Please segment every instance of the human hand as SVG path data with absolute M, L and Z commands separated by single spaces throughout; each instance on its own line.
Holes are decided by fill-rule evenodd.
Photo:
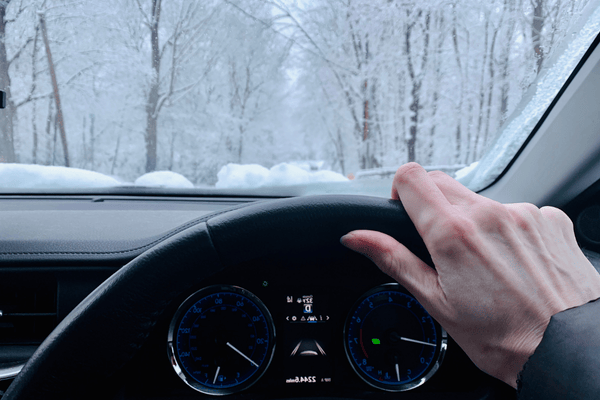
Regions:
M 357 230 L 342 237 L 341 241 L 346 247 L 370 257 L 376 265 L 410 291 L 429 313 L 439 322 L 480 369 L 516 388 L 517 375 L 540 343 L 551 316 L 563 310 L 581 305 L 600 297 L 600 276 L 581 251 L 576 243 L 571 220 L 561 211 L 552 207 L 538 207 L 525 203 L 504 205 L 476 194 L 446 174 L 437 171 L 428 173 L 417 163 L 408 163 L 399 168 L 394 178 L 392 198 L 400 200 L 428 249 L 436 269 L 430 267 L 390 236 L 375 231 Z

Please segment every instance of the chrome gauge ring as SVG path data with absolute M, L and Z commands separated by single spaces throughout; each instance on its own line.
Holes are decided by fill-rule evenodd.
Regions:
M 347 356 L 354 370 L 366 383 L 377 388 L 388 391 L 406 391 L 424 384 L 439 369 L 447 347 L 447 336 L 445 331 L 408 292 L 404 291 L 400 285 L 392 283 L 379 286 L 364 294 L 352 307 L 345 324 L 344 333 L 344 343 Z
M 253 385 L 264 373 L 271 362 L 275 346 L 275 329 L 271 315 L 263 303 L 254 295 L 243 288 L 227 285 L 215 285 L 200 290 L 189 297 L 181 304 L 170 324 L 168 335 L 168 355 L 172 366 L 177 374 L 188 386 L 202 393 L 213 395 L 224 395 L 239 392 Z

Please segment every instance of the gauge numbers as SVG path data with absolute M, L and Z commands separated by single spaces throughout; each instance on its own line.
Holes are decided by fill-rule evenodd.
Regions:
M 257 381 L 267 369 L 273 354 L 275 342 L 275 330 L 270 313 L 258 298 L 246 290 L 238 287 L 226 285 L 215 285 L 196 292 L 181 305 L 173 319 L 169 330 L 168 349 L 171 364 L 181 379 L 192 388 L 203 393 L 215 395 L 231 394 L 246 389 Z
M 447 344 L 445 332 L 413 297 L 403 292 L 398 284 L 386 284 L 373 289 L 362 296 L 352 308 L 346 322 L 344 332 L 344 340 L 347 356 L 353 368 L 362 379 L 372 386 L 389 391 L 405 391 L 421 385 L 435 373 L 441 363 Z

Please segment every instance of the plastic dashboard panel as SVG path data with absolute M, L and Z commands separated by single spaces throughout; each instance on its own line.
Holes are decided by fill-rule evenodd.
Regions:
M 15 263 L 52 264 L 98 264 L 123 265 L 149 248 L 183 230 L 222 212 L 250 204 L 249 200 L 194 201 L 183 199 L 167 199 L 81 196 L 77 197 L 27 197 L 13 196 L 0 198 L 0 221 L 2 228 L 0 239 L 0 265 L 15 265 Z
M 171 317 L 181 300 L 200 287 L 215 283 L 238 285 L 251 291 L 261 298 L 273 314 L 278 330 L 285 341 L 283 298 L 288 294 L 313 294 L 327 297 L 327 312 L 332 318 L 327 334 L 331 336 L 331 353 L 334 379 L 329 386 L 289 388 L 280 372 L 285 370 L 285 359 L 283 350 L 276 353 L 273 363 L 265 375 L 255 386 L 232 398 L 279 398 L 294 397 L 401 398 L 412 399 L 439 398 L 505 398 L 513 393 L 512 389 L 479 371 L 451 339 L 442 369 L 427 384 L 415 390 L 398 395 L 377 391 L 360 381 L 351 369 L 343 352 L 341 326 L 350 306 L 362 294 L 373 287 L 390 280 L 366 259 L 343 248 L 338 241 L 323 241 L 324 237 L 348 230 L 344 223 L 335 226 L 314 222 L 296 236 L 302 238 L 294 243 L 282 242 L 283 231 L 295 228 L 297 221 L 286 217 L 288 206 L 295 204 L 293 200 L 282 208 L 264 207 L 271 225 L 259 229 L 270 232 L 268 236 L 254 237 L 252 231 L 259 228 L 245 222 L 236 216 L 247 203 L 231 202 L 183 204 L 130 202 L 107 209 L 86 210 L 103 205 L 64 202 L 51 210 L 39 210 L 49 204 L 42 202 L 32 204 L 20 210 L 1 208 L 0 219 L 4 221 L 21 221 L 18 230 L 3 232 L 0 242 L 0 275 L 6 277 L 12 274 L 54 274 L 62 280 L 71 280 L 75 285 L 93 287 L 92 275 L 101 269 L 106 276 L 156 242 L 177 235 L 187 227 L 208 222 L 207 229 L 223 240 L 214 243 L 223 264 L 229 267 L 224 273 L 217 273 L 206 281 L 194 284 L 174 298 L 160 317 L 144 344 L 135 344 L 136 354 L 131 361 L 120 360 L 124 367 L 111 377 L 110 392 L 124 398 L 203 398 L 178 380 L 168 363 L 165 347 L 166 329 Z M 329 209 L 321 210 L 315 215 L 330 214 L 334 219 L 339 217 L 337 208 L 323 203 Z M 236 236 L 241 246 L 235 249 L 227 248 L 228 235 Z M 364 218 L 365 227 L 377 230 L 377 225 L 370 225 L 369 216 L 357 213 L 356 218 Z M 74 218 L 78 206 L 86 218 Z M 38 239 L 27 243 L 28 231 Z M 268 248 L 267 256 L 261 255 L 257 248 Z M 353 206 L 350 200 L 345 211 L 351 215 Z M 54 228 L 39 232 L 40 225 Z M 126 213 L 139 215 L 131 218 L 122 218 Z M 415 232 L 404 232 L 407 241 Z M 252 223 L 262 224 L 260 217 Z

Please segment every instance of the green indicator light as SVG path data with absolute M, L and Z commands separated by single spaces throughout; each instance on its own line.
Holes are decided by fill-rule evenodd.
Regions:
M 373 344 L 378 345 L 380 344 L 380 340 L 376 338 L 373 338 L 372 341 Z

